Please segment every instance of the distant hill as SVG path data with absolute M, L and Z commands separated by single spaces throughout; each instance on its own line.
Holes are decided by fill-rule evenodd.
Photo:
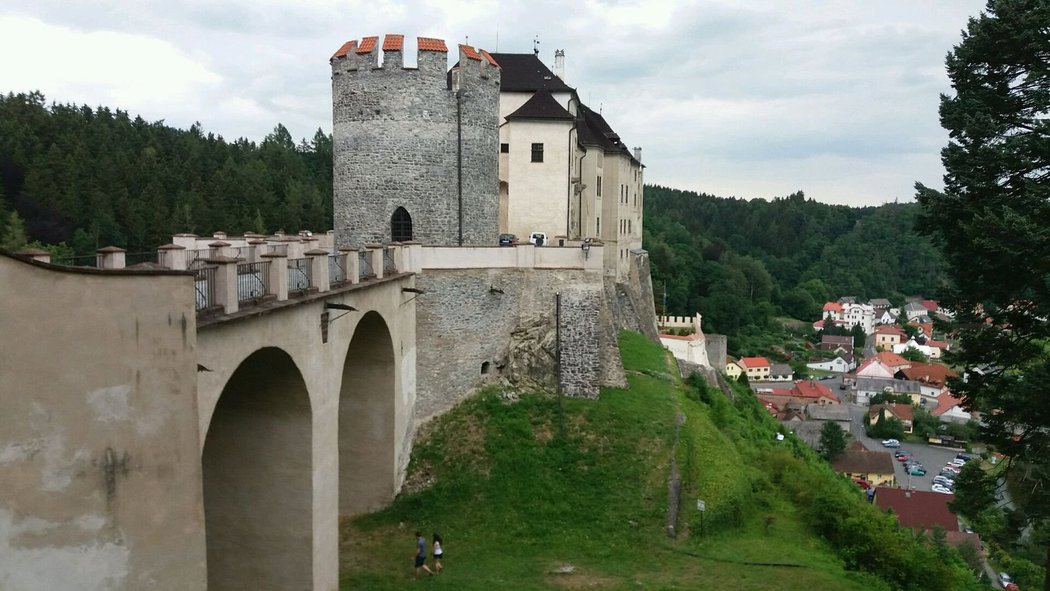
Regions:
M 770 201 L 725 198 L 656 186 L 645 186 L 643 246 L 649 251 L 658 313 L 664 312 L 664 287 L 668 314 L 690 315 L 698 311 L 704 315 L 704 329 L 733 336 L 776 328 L 774 318 L 784 315 L 804 320 L 817 320 L 824 300 L 848 295 L 864 298 L 885 297 L 898 302 L 908 295 L 933 295 L 945 277 L 940 253 L 915 225 L 919 209 L 917 204 L 894 204 L 860 208 L 824 204 L 808 199 L 800 192 Z

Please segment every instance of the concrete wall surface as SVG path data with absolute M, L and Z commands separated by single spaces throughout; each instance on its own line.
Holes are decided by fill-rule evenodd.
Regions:
M 96 272 L 31 263 L 0 254 L 0 301 L 5 302 L 0 322 L 0 479 L 0 590 L 75 589 L 79 590 L 204 589 L 206 579 L 204 517 L 194 391 L 196 334 L 192 275 L 142 271 Z

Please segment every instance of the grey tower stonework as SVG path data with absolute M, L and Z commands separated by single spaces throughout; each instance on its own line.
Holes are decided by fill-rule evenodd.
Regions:
M 378 36 L 345 43 L 331 59 L 333 94 L 334 166 L 334 221 L 338 245 L 357 246 L 408 238 L 429 245 L 495 245 L 498 233 L 498 134 L 500 69 L 491 56 L 468 46 L 460 46 L 459 65 L 448 77 L 446 45 L 443 40 L 418 38 L 418 68 L 403 68 L 403 36 L 387 35 L 383 41 L 383 63 L 380 67 Z M 406 225 L 399 226 L 401 236 L 392 235 L 392 221 L 398 208 L 404 209 L 411 221 L 411 233 L 405 236 Z

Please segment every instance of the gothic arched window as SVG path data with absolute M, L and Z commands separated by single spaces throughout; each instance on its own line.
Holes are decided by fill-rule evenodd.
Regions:
M 411 241 L 413 236 L 411 215 L 402 207 L 398 207 L 394 212 L 391 218 L 391 240 L 395 242 L 400 242 Z

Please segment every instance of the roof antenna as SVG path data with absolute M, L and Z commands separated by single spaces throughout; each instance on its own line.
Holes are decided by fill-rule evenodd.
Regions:
M 534 55 L 538 57 L 539 53 L 539 46 L 540 42 L 538 38 L 538 35 L 536 35 L 533 42 L 534 46 L 533 51 L 534 51 Z
M 465 45 L 469 47 L 470 46 L 469 41 L 469 35 L 465 35 Z

